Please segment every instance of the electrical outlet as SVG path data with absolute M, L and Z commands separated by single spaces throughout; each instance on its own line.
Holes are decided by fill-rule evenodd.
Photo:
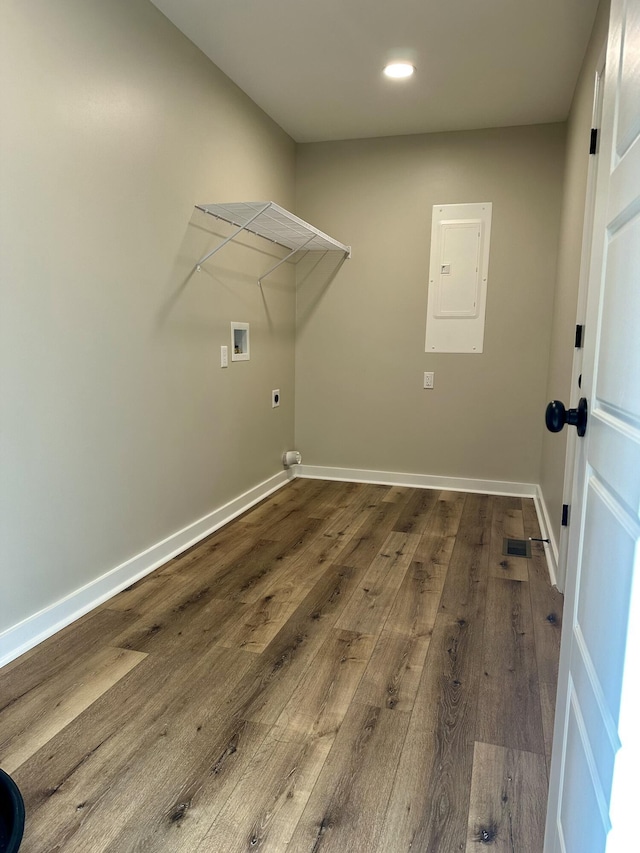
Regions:
M 434 389 L 434 372 L 424 372 L 424 386 L 423 384 L 424 389 Z
M 279 389 L 274 389 L 276 390 L 272 390 L 272 407 L 274 408 L 279 406 L 280 404 L 280 393 Z

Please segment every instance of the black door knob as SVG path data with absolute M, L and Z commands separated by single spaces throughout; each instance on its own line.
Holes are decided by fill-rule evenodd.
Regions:
M 585 435 L 588 416 L 588 410 L 587 401 L 584 397 L 579 400 L 578 408 L 567 410 L 562 402 L 558 401 L 551 401 L 546 408 L 545 419 L 547 429 L 552 432 L 560 432 L 563 428 L 565 423 L 577 427 L 578 436 L 582 437 Z

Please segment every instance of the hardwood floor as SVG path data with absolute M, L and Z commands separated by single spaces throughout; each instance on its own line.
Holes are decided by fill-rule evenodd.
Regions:
M 511 853 L 541 853 L 563 599 L 550 585 L 542 545 L 532 542 L 532 559 L 502 556 L 502 537 L 540 536 L 533 503 L 525 499 L 297 479 L 240 518 L 0 671 L 0 765 L 15 776 L 28 810 L 23 853 L 148 851 L 334 853 L 473 853 L 488 848 Z

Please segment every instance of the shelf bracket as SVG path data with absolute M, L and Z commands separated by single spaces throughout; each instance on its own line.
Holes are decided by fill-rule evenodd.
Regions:
M 298 252 L 303 251 L 308 244 L 313 240 L 315 235 L 312 235 L 302 246 L 295 248 L 285 257 L 279 261 L 263 274 L 258 280 L 258 285 L 261 286 L 263 280 L 273 272 L 280 266 L 287 261 L 294 255 Z
M 242 231 L 246 230 L 251 223 L 265 212 L 271 207 L 271 202 L 269 202 L 245 223 L 242 226 L 238 227 L 236 231 L 225 239 L 215 248 L 200 259 L 194 268 L 200 273 L 202 264 L 239 235 Z M 210 212 L 199 207 L 197 208 L 211 215 L 215 215 Z

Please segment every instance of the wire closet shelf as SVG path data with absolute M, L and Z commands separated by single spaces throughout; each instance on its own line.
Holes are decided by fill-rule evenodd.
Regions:
M 325 252 L 330 251 L 341 252 L 346 260 L 351 257 L 351 247 L 336 240 L 270 200 L 269 202 L 248 202 L 196 205 L 197 209 L 235 226 L 237 230 L 199 260 L 195 269 L 200 270 L 202 264 L 243 231 L 247 231 L 268 240 L 289 250 L 289 254 L 268 270 L 259 278 L 259 283 L 282 264 L 299 251 Z

